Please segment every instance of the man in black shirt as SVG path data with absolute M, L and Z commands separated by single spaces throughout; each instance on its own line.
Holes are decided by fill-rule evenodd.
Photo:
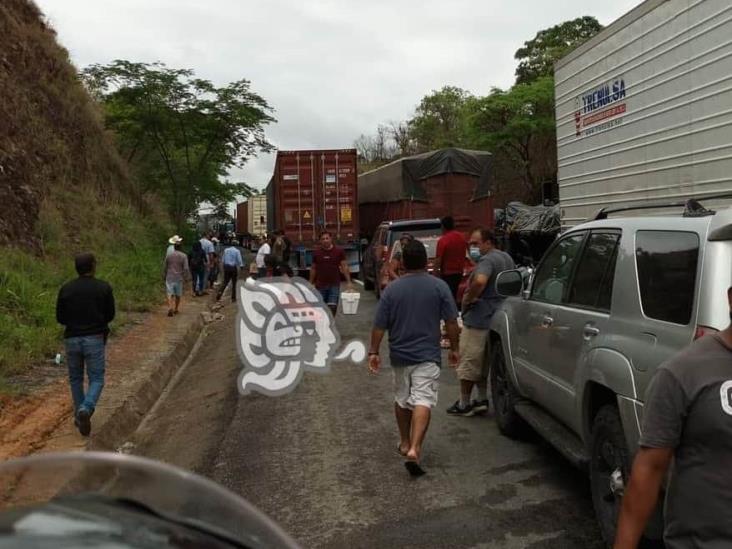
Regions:
M 83 436 L 88 436 L 91 429 L 90 420 L 102 391 L 104 384 L 105 362 L 105 347 L 109 330 L 108 325 L 115 317 L 115 304 L 112 288 L 108 283 L 95 278 L 96 260 L 92 254 L 87 253 L 76 256 L 75 265 L 79 277 L 65 284 L 59 291 L 56 309 L 57 322 L 65 326 L 64 336 L 71 392 L 74 404 L 75 424 Z M 89 388 L 84 392 L 84 367 L 86 367 Z

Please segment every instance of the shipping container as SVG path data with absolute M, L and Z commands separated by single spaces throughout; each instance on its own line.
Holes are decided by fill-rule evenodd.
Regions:
M 336 150 L 312 150 L 278 151 L 272 177 L 267 188 L 268 208 L 268 232 L 283 230 L 291 241 L 296 252 L 297 266 L 302 269 L 309 267 L 312 253 L 322 231 L 327 230 L 332 234 L 337 244 L 343 247 L 346 251 L 352 272 L 357 272 L 359 264 L 358 246 L 359 230 L 357 202 L 357 154 L 355 149 Z
M 599 209 L 641 204 L 680 202 L 692 197 L 713 208 L 728 205 L 730 201 L 711 198 L 732 191 L 732 43 L 732 3 L 728 0 L 647 0 L 555 64 L 555 78 L 559 192 L 563 226 L 571 226 L 593 217 Z
M 248 198 L 247 203 L 247 225 L 248 231 L 251 235 L 258 236 L 265 235 L 267 231 L 267 197 L 264 195 L 256 195 Z
M 243 201 L 245 202 L 238 203 L 236 209 L 236 233 L 239 235 L 247 234 L 249 232 L 248 225 L 248 205 L 247 201 Z
M 450 148 L 430 152 L 397 160 L 385 166 L 360 175 L 358 179 L 359 195 L 359 211 L 363 236 L 370 239 L 378 225 L 384 221 L 435 218 L 453 215 L 458 229 L 466 232 L 477 226 L 492 228 L 494 223 L 491 189 L 491 153 Z

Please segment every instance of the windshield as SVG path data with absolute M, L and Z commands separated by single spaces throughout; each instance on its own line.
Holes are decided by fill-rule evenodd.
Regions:
M 206 546 L 297 547 L 296 543 L 268 518 L 250 504 L 217 484 L 191 473 L 162 463 L 124 454 L 86 452 L 69 454 L 45 454 L 19 460 L 10 460 L 0 465 L 0 546 L 6 534 L 24 534 L 23 540 L 56 536 L 81 540 L 90 534 L 110 540 L 129 539 L 126 534 L 142 536 L 147 517 L 155 518 L 157 530 L 161 524 L 172 527 L 176 533 L 192 531 L 204 536 Z M 137 533 L 127 533 L 125 518 L 128 514 L 136 518 Z M 234 542 L 220 545 L 221 540 Z

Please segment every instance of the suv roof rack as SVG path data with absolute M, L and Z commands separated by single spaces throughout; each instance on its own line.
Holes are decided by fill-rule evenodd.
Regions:
M 593 216 L 592 220 L 602 220 L 607 219 L 609 214 L 637 210 L 672 208 L 684 207 L 683 217 L 701 217 L 715 215 L 716 212 L 705 208 L 697 199 L 692 198 L 677 202 L 661 203 L 641 203 L 634 205 L 624 206 L 613 208 L 602 208 Z M 710 200 L 726 198 L 732 198 L 732 193 L 728 193 L 706 196 L 703 200 Z

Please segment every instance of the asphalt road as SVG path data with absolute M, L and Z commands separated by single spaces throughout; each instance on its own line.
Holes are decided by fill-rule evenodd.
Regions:
M 443 369 L 439 401 L 427 438 L 423 463 L 429 474 L 416 480 L 409 477 L 396 450 L 397 437 L 391 398 L 391 368 L 387 365 L 378 376 L 370 376 L 364 366 L 336 362 L 329 375 L 307 374 L 293 393 L 280 397 L 240 396 L 235 388 L 239 366 L 233 340 L 235 308 L 227 304 L 225 321 L 209 326 L 209 334 L 193 360 L 147 420 L 135 439 L 136 452 L 174 463 L 209 476 L 254 503 L 307 547 L 365 547 L 596 548 L 602 547 L 585 478 L 538 438 L 519 442 L 500 436 L 491 415 L 468 418 L 448 417 L 444 411 L 457 396 L 457 384 L 452 370 Z M 363 292 L 358 316 L 339 316 L 337 322 L 343 341 L 367 337 L 376 301 L 371 293 Z

